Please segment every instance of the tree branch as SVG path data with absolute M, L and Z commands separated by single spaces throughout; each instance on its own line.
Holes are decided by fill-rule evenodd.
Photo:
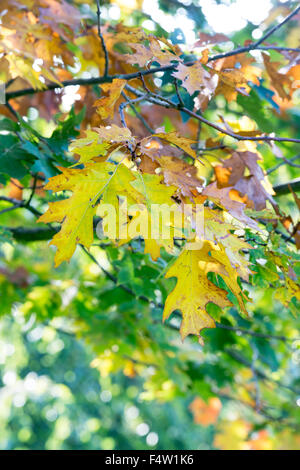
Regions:
M 43 89 L 28 88 L 6 93 L 6 102 L 12 99 L 27 95 L 31 95 L 37 93 L 77 85 L 88 86 L 98 84 L 111 82 L 117 78 L 129 81 L 129 80 L 156 73 L 176 69 L 178 64 L 173 64 L 165 66 L 156 67 L 127 74 L 108 75 L 108 58 L 107 56 L 104 76 L 100 77 L 95 77 L 86 79 L 80 78 L 62 81 L 61 86 L 56 83 L 52 83 L 48 85 Z M 298 49 L 275 46 L 260 46 L 261 43 L 293 17 L 300 9 L 300 5 L 279 24 L 275 26 L 259 40 L 249 45 L 237 48 L 231 51 L 214 55 L 209 58 L 207 62 L 210 62 L 242 53 L 258 49 L 259 50 L 266 50 L 273 49 L 278 51 L 283 50 L 291 50 L 298 51 Z M 100 28 L 100 39 L 101 39 L 104 52 L 107 51 Z M 186 66 L 193 65 L 196 61 L 190 61 L 185 63 Z M 97 0 L 97 13 L 98 11 L 98 6 L 99 0 Z
M 243 356 L 238 352 L 232 349 L 226 348 L 224 351 L 225 353 L 234 359 L 234 360 L 255 371 L 257 377 L 263 380 L 271 382 L 283 388 L 290 390 L 292 393 L 299 394 L 300 390 L 294 388 L 290 386 L 276 380 L 275 380 L 266 374 L 256 367 L 254 369 L 252 362 Z
M 300 191 L 300 178 L 299 178 L 292 180 L 292 181 L 277 185 L 273 187 L 274 191 L 276 192 L 276 196 L 280 196 L 282 195 L 289 194 L 291 191 L 290 187 L 291 188 L 292 188 L 294 192 Z
M 236 332 L 238 334 L 244 334 L 249 335 L 255 337 L 267 339 L 273 339 L 285 342 L 290 341 L 294 341 L 300 338 L 288 338 L 285 336 L 267 334 L 253 331 L 248 329 L 236 327 L 234 327 L 227 325 L 219 323 L 215 323 L 217 328 L 225 329 L 227 330 Z
M 1 227 L 8 231 L 10 231 L 16 241 L 25 243 L 39 241 L 46 241 L 51 239 L 55 234 L 58 230 L 52 227 L 22 227 Z
M 0 201 L 4 201 L 14 205 L 14 207 L 9 209 L 11 210 L 16 209 L 21 207 L 25 208 L 29 211 L 36 216 L 40 216 L 41 214 L 37 209 L 30 205 L 30 201 L 26 202 L 22 200 L 21 201 L 17 199 L 11 198 L 4 196 L 0 196 Z M 3 212 L 5 211 L 6 213 L 6 210 L 3 210 Z
M 201 115 L 196 113 L 181 105 L 180 103 L 176 104 L 169 100 L 159 95 L 152 93 L 145 95 L 140 91 L 129 85 L 126 85 L 126 89 L 131 92 L 138 96 L 143 96 L 148 101 L 156 104 L 163 107 L 171 109 L 175 109 L 185 113 L 198 120 L 221 133 L 229 136 L 239 141 L 251 141 L 266 142 L 270 141 L 285 142 L 289 142 L 300 143 L 300 139 L 284 137 L 268 136 L 264 135 L 249 137 L 251 136 L 243 136 L 230 131 L 208 120 Z
M 105 44 L 104 38 L 101 31 L 101 15 L 100 4 L 100 0 L 96 0 L 97 6 L 97 17 L 98 35 L 99 37 L 101 42 L 105 58 L 105 66 L 104 73 L 103 77 L 107 77 L 108 75 L 109 59 L 108 55 L 108 51 Z
M 135 99 L 128 99 L 125 95 L 125 97 L 127 101 L 121 103 L 119 107 L 119 111 L 121 122 L 123 126 L 123 127 L 127 127 L 124 114 L 124 109 L 131 104 L 139 102 L 145 99 L 146 95 L 142 95 Z
M 258 46 L 263 42 L 270 36 L 285 24 L 295 16 L 300 10 L 300 5 L 294 9 L 288 16 L 277 25 L 273 26 L 267 33 L 262 36 L 259 40 L 255 42 L 255 45 Z
M 136 116 L 141 122 L 148 131 L 150 134 L 154 134 L 155 132 L 149 125 L 142 115 L 138 112 L 136 108 L 132 103 L 132 102 L 122 90 L 122 96 L 125 98 L 128 103 L 128 104 L 135 114 Z
M 267 175 L 275 171 L 283 165 L 288 164 L 286 165 L 294 166 L 293 162 L 298 159 L 300 158 L 300 154 L 297 155 L 289 159 L 286 158 L 279 162 L 278 164 L 271 168 L 266 171 Z

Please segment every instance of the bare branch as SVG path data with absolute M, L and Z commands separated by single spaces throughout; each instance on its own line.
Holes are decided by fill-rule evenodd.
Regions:
M 267 170 L 266 172 L 268 175 L 273 172 L 275 171 L 283 165 L 288 164 L 286 165 L 293 166 L 294 168 L 295 164 L 293 162 L 298 159 L 300 158 L 300 154 L 299 154 L 289 159 L 285 158 L 276 165 L 273 167 Z M 298 165 L 297 166 L 298 168 Z
M 290 188 L 295 191 L 300 191 L 300 178 L 299 178 L 292 180 L 292 181 L 277 185 L 273 187 L 274 191 L 275 191 L 277 196 L 279 196 L 287 194 L 291 192 L 291 190 Z
M 175 89 L 179 104 L 183 107 L 184 107 L 184 103 L 182 99 L 181 95 L 179 91 L 178 82 L 178 81 L 175 77 L 174 81 Z
M 121 120 L 123 127 L 127 127 L 126 120 L 125 122 L 124 110 L 127 106 L 134 103 L 139 102 L 145 99 L 146 97 L 146 95 L 142 95 L 135 99 L 133 99 L 131 100 L 126 97 L 127 101 L 126 102 L 122 102 L 119 107 L 119 112 Z
M 108 72 L 109 62 L 108 51 L 106 47 L 103 35 L 101 31 L 101 15 L 100 4 L 100 0 L 96 0 L 97 6 L 97 15 L 98 31 L 98 35 L 100 39 L 102 46 L 105 58 L 105 64 L 104 75 L 102 76 L 106 77 L 108 76 Z
M 122 96 L 125 98 L 128 103 L 128 104 L 135 114 L 137 118 L 141 121 L 144 126 L 148 131 L 149 133 L 154 134 L 155 132 L 149 125 L 142 115 L 138 112 L 136 108 L 132 103 L 132 102 L 127 96 L 124 92 L 121 92 Z
M 235 332 L 239 335 L 244 334 L 260 338 L 277 340 L 285 342 L 290 341 L 294 341 L 299 338 L 288 338 L 284 336 L 267 334 L 253 331 L 248 329 L 236 327 L 234 327 L 227 325 L 219 323 L 216 323 L 216 327 L 219 328 L 224 329 Z
M 40 212 L 28 203 L 22 200 L 21 201 L 13 198 L 11 198 L 4 196 L 0 196 L 0 201 L 4 201 L 14 205 L 13 206 L 13 208 L 10 208 L 10 210 L 13 210 L 21 207 L 25 208 L 29 211 L 36 216 L 40 216 L 41 214 Z M 1 213 L 6 212 L 8 211 L 4 209 Z
M 256 47 L 263 43 L 265 40 L 280 28 L 295 16 L 300 10 L 300 5 L 294 9 L 286 18 L 277 25 L 274 26 L 265 34 L 257 41 L 256 40 L 255 45 Z

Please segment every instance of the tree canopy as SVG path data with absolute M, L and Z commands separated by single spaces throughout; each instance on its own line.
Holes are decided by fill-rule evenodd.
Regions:
M 209 6 L 221 14 L 236 2 L 212 2 L 173 0 L 144 1 L 54 0 L 3 0 L 0 9 L 0 361 L 0 444 L 1 448 L 52 449 L 297 449 L 300 443 L 300 395 L 299 272 L 300 224 L 299 174 L 300 162 L 300 69 L 299 2 L 269 2 L 265 16 L 243 20 L 241 28 L 217 30 L 211 23 Z

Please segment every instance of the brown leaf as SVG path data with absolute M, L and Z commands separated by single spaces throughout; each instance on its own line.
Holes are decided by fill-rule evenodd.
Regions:
M 255 229 L 259 229 L 257 223 L 245 214 L 244 211 L 245 204 L 235 201 L 230 197 L 230 188 L 225 188 L 219 189 L 217 186 L 217 182 L 213 182 L 206 187 L 202 192 L 202 195 L 207 196 L 219 205 L 224 208 L 235 218 L 246 225 Z
M 203 32 L 199 33 L 199 38 L 194 45 L 194 47 L 204 47 L 208 45 L 213 45 L 218 44 L 224 42 L 230 41 L 230 40 L 226 35 L 219 33 L 212 35 L 210 35 Z
M 244 152 L 234 152 L 230 158 L 223 161 L 223 166 L 215 166 L 215 171 L 218 187 L 221 188 L 229 187 L 233 188 L 241 194 L 242 198 L 246 196 L 247 205 L 258 210 L 263 210 L 266 206 L 266 201 L 269 200 L 272 204 L 277 205 L 270 194 L 274 194 L 270 185 L 266 179 L 262 169 L 257 162 L 261 159 L 259 155 L 252 152 L 246 151 Z
M 285 87 L 290 87 L 291 83 L 290 78 L 285 74 L 278 72 L 278 68 L 281 64 L 278 62 L 271 62 L 270 58 L 267 54 L 263 53 L 263 58 L 266 69 L 271 81 L 272 85 L 282 99 L 290 99 L 290 94 L 286 91 Z
M 204 69 L 200 62 L 196 62 L 196 63 L 189 67 L 181 63 L 177 66 L 177 71 L 172 74 L 175 78 L 182 80 L 182 86 L 187 90 L 190 95 L 192 95 L 197 91 L 205 91 L 207 95 L 211 95 L 214 90 L 216 85 L 212 79 L 211 75 Z
M 194 165 L 186 164 L 183 160 L 173 157 L 163 156 L 158 159 L 158 162 L 162 168 L 162 172 L 164 176 L 164 182 L 168 185 L 174 185 L 178 187 L 182 195 L 193 199 L 193 191 L 202 188 L 203 184 L 203 180 L 200 180 L 197 176 L 197 169 Z

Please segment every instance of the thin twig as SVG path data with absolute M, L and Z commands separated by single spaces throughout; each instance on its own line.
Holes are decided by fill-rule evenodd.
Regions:
M 175 77 L 174 81 L 175 89 L 176 93 L 179 103 L 182 107 L 184 107 L 184 103 L 179 90 L 178 83 L 178 81 Z
M 39 211 L 29 204 L 22 200 L 20 201 L 16 199 L 7 197 L 5 196 L 0 196 L 0 201 L 5 201 L 11 204 L 13 204 L 14 208 L 9 210 L 12 210 L 21 207 L 25 208 L 33 214 L 37 216 L 40 216 L 41 214 Z M 7 210 L 4 210 L 4 212 L 7 212 Z
M 227 147 L 226 145 L 218 145 L 218 146 L 203 148 L 197 148 L 197 149 L 200 153 L 202 152 L 206 153 L 212 151 L 228 148 Z
M 253 43 L 246 46 L 240 47 L 232 51 L 227 52 L 218 54 L 208 59 L 208 62 L 240 54 L 240 53 L 249 52 L 253 50 L 267 50 L 273 47 L 271 46 L 260 46 L 264 41 L 285 24 L 297 14 L 300 10 L 300 5 L 295 10 L 288 15 L 283 21 L 273 27 L 263 35 L 260 39 Z M 278 51 L 282 50 L 286 50 L 286 48 L 277 47 L 276 50 Z
M 142 101 L 146 98 L 147 95 L 143 94 L 145 95 L 142 95 L 137 98 L 130 100 L 126 97 L 127 101 L 126 102 L 122 102 L 119 107 L 119 111 L 121 122 L 123 126 L 123 127 L 127 127 L 126 120 L 125 122 L 124 110 L 128 105 Z
M 30 206 L 31 201 L 34 195 L 36 188 L 38 176 L 36 174 L 34 177 L 33 185 L 32 187 L 30 196 L 27 202 L 26 201 L 26 206 Z
M 147 86 L 145 82 L 145 80 L 142 73 L 140 73 L 140 78 L 142 82 L 143 87 L 147 93 L 151 93 L 151 92 Z
M 109 59 L 108 54 L 108 50 L 107 50 L 103 35 L 101 31 L 101 15 L 100 4 L 100 0 L 96 0 L 97 6 L 97 17 L 98 35 L 99 37 L 101 42 L 105 58 L 105 64 L 104 73 L 103 77 L 108 77 Z
M 280 52 L 285 52 L 283 51 L 290 52 L 295 52 L 300 53 L 300 48 L 294 48 L 278 46 L 259 46 L 255 48 L 259 50 L 272 50 Z
M 19 204 L 15 204 L 17 205 L 14 205 L 10 207 L 4 209 L 0 211 L 0 215 L 1 215 L 8 212 L 12 211 L 21 207 L 23 206 Z
M 298 159 L 300 158 L 300 154 L 297 155 L 289 159 L 286 158 L 278 163 L 278 164 L 271 168 L 266 171 L 266 172 L 268 175 L 273 172 L 275 171 L 283 165 L 288 164 L 286 165 L 294 166 L 293 162 Z
M 256 47 L 260 45 L 263 42 L 270 36 L 285 24 L 297 14 L 300 10 L 300 5 L 294 9 L 288 16 L 277 25 L 274 26 L 257 41 L 254 43 Z
M 135 106 L 133 105 L 131 101 L 123 91 L 122 90 L 122 95 L 126 100 L 128 103 L 128 104 L 135 114 L 136 116 L 141 122 L 148 131 L 149 133 L 154 134 L 155 132 L 149 125 L 142 115 L 137 110 Z
M 236 327 L 234 327 L 227 325 L 219 323 L 216 323 L 216 327 L 219 328 L 225 329 L 231 331 L 233 331 L 238 334 L 244 334 L 249 335 L 260 338 L 269 339 L 273 339 L 285 342 L 290 341 L 294 341 L 298 338 L 287 338 L 286 336 L 278 335 L 274 335 L 257 332 L 248 329 Z

